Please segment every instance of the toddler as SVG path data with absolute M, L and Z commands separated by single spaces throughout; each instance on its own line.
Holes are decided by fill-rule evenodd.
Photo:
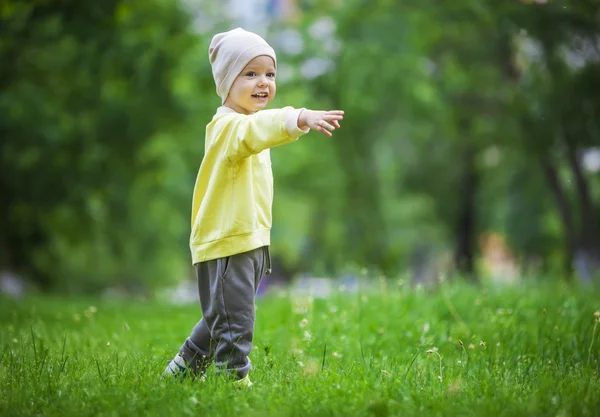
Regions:
M 264 110 L 275 96 L 277 63 L 275 52 L 263 38 L 256 34 L 238 28 L 214 36 L 209 47 L 209 56 L 217 92 L 223 102 L 206 128 L 204 157 L 200 166 L 193 194 L 190 245 L 192 260 L 196 274 L 202 312 L 202 318 L 195 326 L 175 357 L 167 366 L 165 375 L 193 374 L 202 375 L 210 363 L 214 361 L 218 373 L 232 376 L 240 386 L 252 386 L 248 376 L 251 366 L 248 356 L 252 347 L 255 316 L 255 296 L 262 276 L 270 274 L 271 268 L 269 247 L 272 218 L 273 182 L 270 155 L 270 148 L 296 141 L 302 135 L 313 129 L 330 137 L 343 118 L 343 111 L 317 111 L 288 107 Z

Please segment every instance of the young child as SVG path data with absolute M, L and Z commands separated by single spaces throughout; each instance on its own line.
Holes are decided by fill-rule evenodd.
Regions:
M 165 371 L 165 375 L 193 374 L 201 376 L 213 359 L 218 373 L 232 376 L 240 386 L 252 386 L 248 376 L 251 365 L 248 356 L 252 348 L 255 314 L 255 296 L 262 276 L 270 273 L 271 267 L 269 248 L 272 217 L 273 181 L 269 148 L 293 142 L 312 129 L 330 137 L 343 118 L 343 111 L 316 111 L 286 107 L 282 109 L 263 110 L 274 98 L 276 91 L 276 72 L 277 64 L 275 52 L 259 35 L 238 28 L 214 36 L 209 47 L 209 56 L 217 92 L 223 102 L 206 128 L 205 154 L 198 173 L 193 196 L 190 247 L 197 278 L 203 318 L 197 324 Z

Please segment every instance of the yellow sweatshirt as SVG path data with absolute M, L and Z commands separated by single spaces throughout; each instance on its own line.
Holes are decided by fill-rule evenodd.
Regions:
M 292 142 L 309 130 L 300 130 L 296 124 L 301 110 L 290 107 L 272 110 L 263 110 L 251 115 L 244 115 L 224 106 L 218 109 L 216 114 L 206 128 L 205 153 L 197 177 L 193 194 L 190 245 L 193 264 L 237 254 L 270 244 L 270 231 L 272 223 L 273 180 L 269 148 Z

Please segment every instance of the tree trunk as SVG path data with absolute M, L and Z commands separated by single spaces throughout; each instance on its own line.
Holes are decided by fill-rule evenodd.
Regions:
M 565 238 L 566 248 L 566 257 L 564 266 L 567 277 L 571 277 L 571 267 L 573 258 L 577 245 L 578 238 L 575 225 L 567 197 L 558 177 L 557 171 L 555 167 L 547 156 L 543 154 L 540 158 L 541 166 L 551 192 L 557 204 L 558 211 L 563 225 L 563 230 Z
M 567 157 L 569 165 L 574 176 L 578 195 L 581 220 L 582 243 L 592 249 L 597 250 L 599 246 L 598 241 L 598 231 L 597 226 L 596 211 L 590 194 L 588 181 L 585 177 L 578 159 L 576 150 L 574 146 L 570 141 L 566 140 Z
M 582 170 L 577 156 L 577 152 L 575 147 L 571 141 L 565 140 L 567 152 L 567 159 L 571 170 L 575 179 L 581 219 L 579 224 L 580 228 L 580 239 L 574 253 L 574 267 L 578 275 L 584 282 L 589 283 L 593 280 L 595 274 L 600 271 L 600 249 L 597 225 L 596 212 L 589 190 L 589 185 Z
M 475 254 L 476 205 L 476 198 L 479 179 L 475 161 L 476 153 L 475 149 L 468 144 L 463 153 L 463 175 L 459 195 L 460 201 L 460 205 L 456 229 L 457 242 L 455 252 L 455 264 L 458 272 L 472 281 L 477 281 L 477 277 L 474 260 Z

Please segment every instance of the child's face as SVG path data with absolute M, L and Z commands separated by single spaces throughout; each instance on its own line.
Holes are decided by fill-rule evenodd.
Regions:
M 266 107 L 275 97 L 276 92 L 275 73 L 276 75 L 275 64 L 272 58 L 268 56 L 258 56 L 251 61 L 238 76 L 231 87 L 229 94 L 224 104 L 241 114 L 251 114 Z

